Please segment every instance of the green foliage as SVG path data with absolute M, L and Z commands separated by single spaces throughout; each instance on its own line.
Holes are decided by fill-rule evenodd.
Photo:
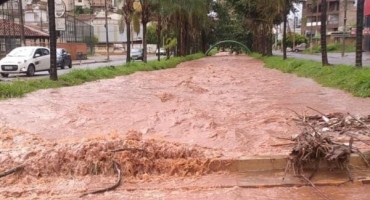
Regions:
M 342 51 L 342 43 L 331 43 L 327 45 L 327 51 L 330 52 L 335 52 L 337 53 Z M 356 48 L 355 44 L 351 43 L 347 44 L 346 44 L 345 48 L 345 52 L 355 52 L 356 50 Z M 321 53 L 321 45 L 317 45 L 312 47 L 312 53 Z M 303 52 L 305 53 L 309 53 L 310 51 L 311 50 L 307 49 Z
M 98 45 L 99 40 L 96 36 L 92 35 L 94 36 L 91 36 L 87 35 L 86 37 L 85 35 L 83 39 L 84 43 L 90 44 L 88 45 L 95 46 L 97 43 Z
M 303 35 L 297 33 L 287 33 L 287 40 L 286 38 L 287 46 L 289 47 L 293 47 L 293 34 L 294 34 L 295 45 L 300 45 L 298 44 L 304 43 L 308 44 L 309 42 L 309 38 Z
M 74 10 L 73 11 L 74 13 L 78 15 L 81 14 L 93 14 L 93 10 L 89 8 L 84 8 L 81 6 L 76 6 Z
M 284 60 L 280 57 L 275 56 L 269 57 L 263 57 L 258 54 L 252 54 L 253 57 L 260 59 L 264 61 L 266 67 L 280 70 L 285 73 L 292 73 L 297 75 L 303 77 L 311 78 L 320 84 L 326 87 L 330 87 L 340 89 L 351 93 L 356 96 L 363 97 L 370 97 L 370 68 L 356 68 L 352 66 L 345 65 L 327 66 L 323 67 L 321 62 L 317 62 L 308 60 L 290 59 Z
M 166 43 L 164 47 L 166 49 L 171 49 L 175 47 L 176 47 L 177 43 L 177 39 L 175 38 L 167 38 L 166 41 Z
M 64 87 L 71 86 L 80 85 L 84 83 L 93 81 L 101 79 L 113 78 L 117 76 L 128 75 L 136 72 L 137 71 L 149 71 L 176 67 L 179 63 L 204 57 L 204 54 L 198 53 L 199 54 L 194 54 L 183 57 L 176 57 L 163 61 L 150 61 L 146 63 L 142 62 L 131 62 L 121 66 L 110 67 L 106 67 L 94 69 L 76 69 L 69 73 L 59 76 L 59 81 L 53 81 L 49 79 L 38 79 L 20 80 L 9 83 L 0 84 L 0 99 L 4 99 L 18 97 L 22 97 L 26 94 L 41 89 Z
M 214 10 L 218 15 L 219 20 L 214 22 L 214 27 L 211 32 L 210 36 L 210 40 L 209 40 L 211 44 L 215 44 L 216 42 L 230 39 L 235 40 L 244 44 L 249 47 L 253 46 L 252 45 L 252 37 L 249 31 L 249 27 L 244 25 L 245 21 L 244 18 L 239 16 L 234 16 L 230 10 L 232 10 L 232 5 L 228 3 L 216 3 L 212 6 Z M 219 46 L 222 48 L 226 48 L 233 47 L 238 48 L 238 45 L 232 44 L 227 44 Z
M 156 44 L 158 40 L 157 33 L 157 26 L 158 25 L 154 24 L 147 27 L 147 43 L 150 44 Z

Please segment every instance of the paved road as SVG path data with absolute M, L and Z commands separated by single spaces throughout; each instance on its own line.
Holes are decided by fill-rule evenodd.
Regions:
M 341 57 L 341 53 L 328 53 L 328 57 L 329 63 L 334 64 L 338 64 L 355 65 L 355 52 L 345 53 L 345 57 Z M 294 58 L 311 60 L 321 62 L 321 54 L 305 54 L 301 53 L 287 52 L 287 57 L 290 58 Z M 363 66 L 365 66 L 370 67 L 370 54 L 368 53 L 363 53 Z M 273 51 L 274 56 L 275 55 L 283 55 L 283 51 Z
M 119 56 L 115 55 L 110 57 L 110 61 L 108 62 L 106 61 L 106 57 L 102 56 L 93 56 L 88 58 L 90 59 L 82 61 L 80 66 L 79 61 L 74 61 L 73 63 L 73 67 L 70 69 L 67 67 L 63 69 L 58 68 L 58 76 L 64 74 L 66 74 L 70 72 L 75 69 L 94 69 L 102 67 L 121 65 L 122 65 L 127 62 L 126 61 L 126 56 Z M 46 72 L 36 72 L 35 76 L 31 77 L 29 77 L 24 74 L 10 74 L 8 78 L 4 78 L 2 77 L 1 76 L 0 81 L 10 82 L 8 81 L 11 81 L 18 79 L 16 78 L 23 79 L 48 78 L 50 73 Z M 151 60 L 155 60 L 158 58 L 154 55 L 148 55 L 148 61 Z M 138 61 L 136 62 L 140 62 L 142 61 Z

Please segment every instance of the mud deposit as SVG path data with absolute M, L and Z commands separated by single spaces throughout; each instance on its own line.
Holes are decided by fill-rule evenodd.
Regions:
M 262 62 L 243 55 L 237 56 L 221 54 L 215 56 L 184 63 L 173 69 L 150 72 L 140 72 L 127 76 L 85 84 L 80 86 L 43 90 L 29 94 L 23 98 L 0 101 L 0 172 L 23 164 L 23 168 L 15 173 L 0 179 L 0 199 L 22 198 L 27 199 L 77 199 L 82 193 L 114 184 L 116 176 L 112 161 L 119 163 L 122 174 L 122 186 L 115 190 L 104 194 L 90 195 L 83 198 L 92 199 L 244 199 L 251 197 L 255 199 L 280 199 L 291 198 L 292 190 L 297 191 L 294 197 L 301 199 L 321 199 L 309 193 L 307 188 L 245 189 L 228 182 L 233 175 L 223 170 L 230 164 L 226 161 L 221 164 L 220 159 L 236 159 L 241 156 L 289 154 L 292 146 L 280 138 L 289 138 L 301 130 L 292 119 L 296 113 L 318 114 L 306 108 L 307 105 L 324 113 L 349 112 L 355 116 L 367 116 L 370 112 L 370 99 L 357 98 L 341 91 L 322 87 L 311 80 L 265 68 Z M 370 188 L 362 186 L 356 188 L 356 199 L 370 199 L 360 193 Z M 323 189 L 336 194 L 332 188 Z M 129 150 L 113 152 L 123 148 L 129 148 Z M 348 138 L 343 137 L 341 142 L 347 142 Z M 348 199 L 338 193 L 340 199 Z M 355 146 L 365 147 L 355 142 Z

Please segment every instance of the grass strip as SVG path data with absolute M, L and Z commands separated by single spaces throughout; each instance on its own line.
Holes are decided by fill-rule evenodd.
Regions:
M 295 74 L 300 77 L 304 77 L 313 79 L 318 83 L 325 87 L 329 87 L 343 90 L 353 94 L 354 96 L 361 97 L 370 97 L 370 68 L 357 68 L 353 66 L 347 65 L 322 66 L 321 62 L 291 58 L 284 60 L 281 56 L 277 56 L 265 57 L 258 54 L 254 53 L 250 55 L 257 59 L 261 60 L 265 63 L 265 67 L 279 70 L 285 73 L 290 73 Z

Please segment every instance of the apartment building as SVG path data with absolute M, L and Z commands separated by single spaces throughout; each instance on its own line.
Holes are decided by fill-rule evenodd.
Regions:
M 345 31 L 348 32 L 352 28 L 356 27 L 356 11 L 357 9 L 356 4 L 356 0 L 327 0 L 327 34 L 329 35 L 336 32 L 343 32 L 345 11 L 347 16 L 346 29 Z M 301 34 L 309 37 L 314 36 L 320 33 L 321 26 L 321 22 L 322 0 L 308 0 L 303 2 L 302 3 L 302 17 Z M 347 6 L 345 6 L 345 2 L 347 2 Z

